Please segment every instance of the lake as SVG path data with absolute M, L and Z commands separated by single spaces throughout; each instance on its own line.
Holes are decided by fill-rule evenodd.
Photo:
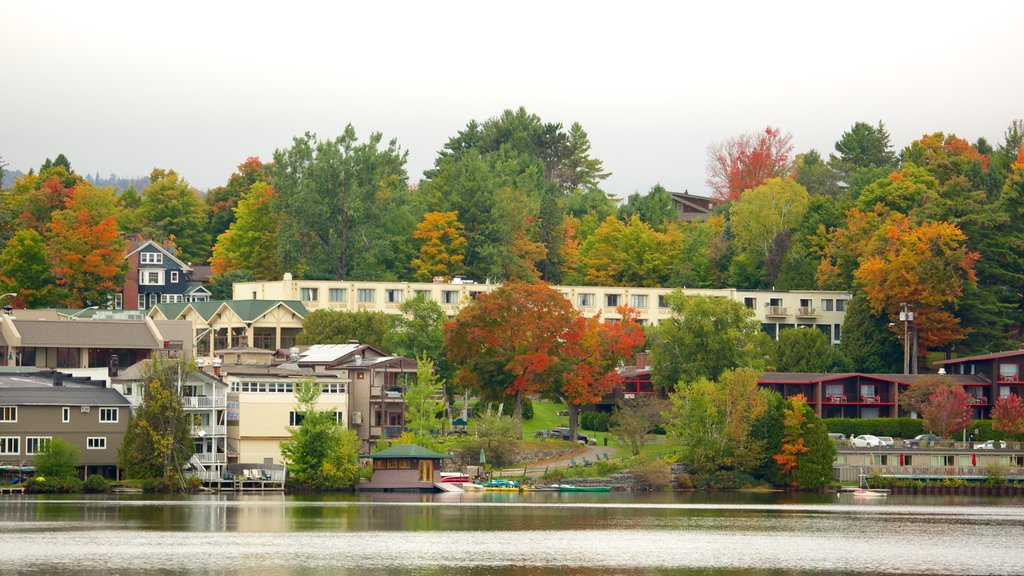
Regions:
M 6 573 L 60 575 L 82 574 L 153 575 L 204 574 L 241 576 L 422 574 L 427 575 L 670 574 L 677 575 L 1024 574 L 1024 504 L 1021 500 L 941 496 L 896 496 L 862 503 L 850 495 L 802 494 L 573 494 L 526 494 L 285 496 L 281 495 L 123 496 L 0 496 L 0 554 Z

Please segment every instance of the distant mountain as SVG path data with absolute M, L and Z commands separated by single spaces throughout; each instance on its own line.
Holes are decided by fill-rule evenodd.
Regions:
M 0 189 L 7 189 L 13 186 L 15 182 L 15 178 L 24 176 L 23 172 L 15 170 L 6 170 L 3 176 L 2 182 L 0 182 Z
M 105 187 L 114 188 L 118 193 L 133 188 L 140 194 L 143 190 L 150 182 L 149 177 L 128 178 L 120 177 L 115 174 L 112 174 L 106 178 L 101 177 L 98 172 L 94 175 L 84 175 L 86 180 L 99 187 Z

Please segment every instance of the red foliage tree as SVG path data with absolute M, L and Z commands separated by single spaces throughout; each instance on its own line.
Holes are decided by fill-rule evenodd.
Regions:
M 775 128 L 768 126 L 763 133 L 753 133 L 745 134 L 712 144 L 708 149 L 707 182 L 714 192 L 715 197 L 721 200 L 730 201 L 738 199 L 743 190 L 753 188 L 765 182 L 769 178 L 786 176 L 790 171 L 792 164 L 790 156 L 793 150 L 792 135 Z
M 933 393 L 923 410 L 924 422 L 925 427 L 934 431 L 944 438 L 967 428 L 972 423 L 971 412 L 967 394 L 962 388 L 941 387 Z
M 1021 401 L 1020 397 L 1014 394 L 1009 395 L 998 399 L 992 411 L 991 417 L 993 429 L 1011 435 L 1018 435 L 1024 433 L 1024 402 Z

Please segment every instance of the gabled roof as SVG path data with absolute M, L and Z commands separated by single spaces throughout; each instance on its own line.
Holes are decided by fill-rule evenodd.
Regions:
M 129 257 L 133 254 L 140 251 L 148 246 L 152 246 L 179 265 L 185 270 L 191 270 L 191 266 L 183 262 L 172 254 L 168 249 L 155 242 L 152 240 L 146 240 L 139 243 L 138 246 L 133 249 L 126 254 L 125 258 Z
M 162 303 L 155 306 L 167 319 L 176 319 L 181 317 L 188 308 L 193 309 L 204 321 L 208 322 L 224 308 L 229 309 L 246 322 L 254 322 L 278 306 L 284 306 L 299 316 L 305 318 L 307 311 L 300 301 L 286 300 L 212 300 L 203 302 L 173 303 Z
M 450 459 L 451 456 L 436 453 L 420 446 L 412 444 L 399 444 L 386 449 L 380 452 L 366 456 L 370 459 L 398 459 L 402 458 L 431 459 Z
M 32 346 L 53 348 L 68 347 L 147 349 L 155 349 L 161 347 L 147 321 L 94 319 L 84 320 L 27 320 L 17 319 L 13 321 L 21 337 L 21 346 Z
M 208 295 L 211 294 L 210 292 L 202 283 L 193 281 L 186 284 L 186 287 L 183 294 L 189 295 L 198 292 L 204 292 Z
M 947 360 L 934 362 L 931 364 L 940 365 L 947 365 L 956 364 L 974 361 L 982 361 L 999 359 L 1020 356 L 1024 356 L 1024 350 L 1017 349 L 1019 350 L 1006 351 L 974 356 L 965 357 Z

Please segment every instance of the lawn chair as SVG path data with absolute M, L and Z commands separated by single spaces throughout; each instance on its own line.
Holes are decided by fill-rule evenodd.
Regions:
M 234 474 L 232 474 L 229 470 L 225 469 L 222 476 L 223 480 L 229 481 L 233 481 L 235 478 Z
M 574 468 L 578 466 L 578 465 L 574 457 L 570 457 L 569 460 L 569 466 L 570 468 Z
M 582 459 L 583 466 L 591 466 L 592 462 L 588 460 L 585 456 L 581 456 L 581 461 Z
M 260 475 L 259 478 L 261 481 L 268 482 L 272 480 L 272 477 L 270 471 L 265 469 L 260 469 L 259 472 Z
M 609 456 L 607 452 L 605 452 L 603 456 L 605 461 L 607 461 L 609 460 Z

